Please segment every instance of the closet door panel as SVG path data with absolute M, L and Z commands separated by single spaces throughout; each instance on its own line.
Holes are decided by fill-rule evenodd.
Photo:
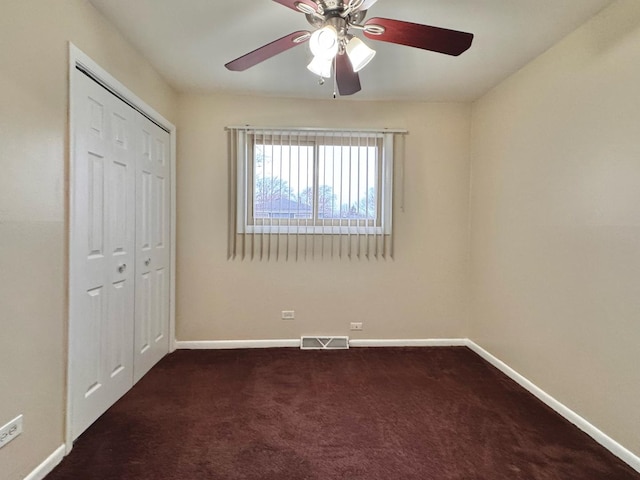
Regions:
M 77 90 L 73 105 L 74 131 L 73 137 L 74 161 L 72 172 L 72 249 L 70 253 L 70 373 L 71 429 L 74 440 L 79 435 L 131 387 L 133 379 L 133 353 L 135 222 L 135 154 L 133 148 L 132 135 L 136 112 L 77 70 L 73 75 Z
M 136 226 L 136 310 L 135 319 L 136 341 L 134 356 L 134 380 L 138 380 L 169 351 L 169 302 L 170 250 L 169 246 L 170 232 L 170 169 L 169 158 L 170 138 L 169 134 L 147 119 L 140 116 L 137 123 L 139 143 L 137 151 L 136 175 L 137 189 L 136 216 L 138 220 Z

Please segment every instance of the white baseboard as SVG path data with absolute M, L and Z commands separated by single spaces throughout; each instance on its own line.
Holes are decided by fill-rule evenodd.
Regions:
M 201 350 L 206 349 L 243 349 L 266 348 L 300 348 L 300 339 L 278 339 L 274 340 L 231 340 L 209 341 L 175 341 L 175 349 L 197 349 Z M 468 346 L 468 339 L 457 338 L 459 339 L 349 339 L 349 347 L 427 347 L 450 346 Z
M 576 426 L 623 461 L 640 473 L 640 458 L 600 430 L 588 421 L 550 395 L 526 378 L 471 340 L 467 340 L 466 345 L 474 352 L 494 366 L 559 414 Z
M 210 350 L 225 349 L 244 349 L 267 348 L 300 348 L 300 339 L 277 339 L 275 340 L 231 340 L 209 341 L 175 341 L 175 348 L 179 350 L 182 349 L 203 350 L 212 349 Z
M 61 462 L 64 457 L 65 453 L 65 445 L 61 445 L 45 460 L 28 475 L 24 480 L 42 480 Z
M 350 339 L 349 344 L 350 347 L 436 347 L 459 346 L 468 346 L 468 339 L 454 338 L 452 339 Z

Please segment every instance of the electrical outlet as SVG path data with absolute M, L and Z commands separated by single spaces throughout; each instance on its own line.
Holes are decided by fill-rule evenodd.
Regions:
M 19 416 L 0 428 L 0 448 L 3 447 L 22 433 L 22 415 Z
M 350 325 L 350 330 L 353 331 L 362 331 L 363 329 L 363 323 L 361 322 L 351 322 Z
M 291 310 L 293 311 L 282 311 L 282 316 L 280 317 L 284 320 L 291 320 L 295 319 L 295 311 Z

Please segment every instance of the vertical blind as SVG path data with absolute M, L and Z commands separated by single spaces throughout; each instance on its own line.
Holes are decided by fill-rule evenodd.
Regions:
M 228 201 L 228 255 L 229 259 L 292 260 L 323 258 L 384 259 L 393 258 L 392 212 L 394 157 L 403 152 L 404 130 L 344 130 L 238 127 L 227 127 L 228 143 L 229 196 Z

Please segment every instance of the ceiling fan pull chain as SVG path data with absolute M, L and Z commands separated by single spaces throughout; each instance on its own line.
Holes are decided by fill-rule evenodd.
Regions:
M 333 86 L 333 98 L 336 99 L 337 97 L 337 58 L 336 60 L 337 55 L 335 56 L 333 60 L 334 65 Z

